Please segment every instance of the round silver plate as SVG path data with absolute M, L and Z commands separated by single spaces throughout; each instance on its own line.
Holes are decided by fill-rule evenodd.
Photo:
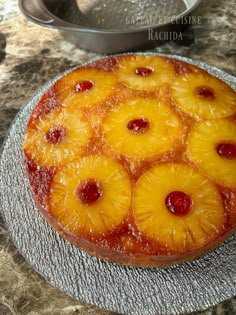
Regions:
M 26 123 L 34 106 L 45 92 L 63 73 L 42 87 L 21 111 L 14 120 L 4 144 L 0 164 L 0 210 L 14 242 L 22 254 L 38 273 L 42 275 L 52 285 L 85 303 L 94 304 L 99 307 L 122 313 L 139 315 L 168 314 L 177 314 L 205 309 L 220 302 L 236 295 L 236 234 L 214 251 L 194 261 L 159 269 L 155 268 L 145 268 L 126 267 L 100 260 L 83 252 L 63 239 L 47 224 L 38 211 L 32 198 L 27 178 L 25 174 L 22 156 L 22 145 Z M 236 78 L 210 66 L 184 58 L 176 56 L 168 56 L 189 62 L 203 68 L 212 74 L 220 78 L 236 89 Z

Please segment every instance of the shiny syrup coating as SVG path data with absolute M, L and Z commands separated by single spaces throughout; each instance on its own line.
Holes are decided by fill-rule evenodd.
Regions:
M 87 240 L 95 245 L 113 251 L 123 252 L 136 257 L 140 252 L 144 255 L 169 255 L 179 253 L 161 246 L 157 242 L 150 239 L 138 231 L 131 211 L 123 223 L 114 230 L 106 234 L 97 237 L 88 235 Z M 117 153 L 113 153 L 116 160 L 117 158 L 127 171 L 133 185 L 144 172 L 158 163 L 174 162 L 185 163 L 192 167 L 192 164 L 185 156 L 184 152 L 186 148 L 183 144 L 185 137 L 184 133 L 179 145 L 176 145 L 175 149 L 161 157 L 158 155 L 151 160 L 136 162 L 131 161 L 125 157 L 121 156 Z M 53 177 L 57 170 L 50 168 L 37 168 L 30 156 L 26 157 L 27 170 L 35 197 L 42 205 L 46 205 L 45 201 L 50 191 L 50 187 Z M 86 205 L 96 203 L 103 193 L 101 187 L 92 180 L 77 188 L 77 195 L 81 202 Z M 225 225 L 229 231 L 236 222 L 232 221 L 230 213 L 234 208 L 236 212 L 236 190 L 226 189 L 220 186 L 216 186 L 222 196 L 222 201 L 226 215 L 226 221 Z M 191 201 L 184 195 L 183 191 L 176 197 L 176 191 L 172 195 L 166 196 L 165 204 L 173 210 L 168 209 L 168 211 L 176 212 L 177 215 L 185 216 L 191 208 Z M 177 112 L 182 123 L 185 126 L 188 132 L 195 120 L 182 112 Z M 220 145 L 218 148 L 218 154 L 227 158 L 234 156 L 234 149 Z M 146 130 L 149 124 L 145 121 L 140 121 L 140 124 L 136 122 L 130 123 L 130 129 L 141 130 Z M 82 81 L 77 86 L 78 92 L 87 91 L 93 87 L 90 81 Z M 93 154 L 96 150 L 96 143 L 98 140 L 98 136 L 90 138 L 91 147 L 86 151 L 86 155 Z M 113 56 L 111 63 L 107 57 L 104 62 L 104 69 L 112 72 L 116 65 Z M 198 91 L 199 96 L 209 99 L 213 99 L 214 95 L 204 87 L 204 88 Z M 45 95 L 37 107 L 37 117 L 44 114 L 44 110 L 39 110 L 45 103 Z M 153 72 L 145 67 L 138 70 L 139 75 L 144 76 L 148 76 Z M 192 70 L 186 69 L 185 63 L 178 62 L 178 72 L 183 69 L 183 73 Z M 98 108 L 93 110 L 94 115 L 100 115 L 102 109 Z M 51 102 L 57 105 L 57 100 L 50 94 Z M 46 106 L 45 113 L 55 108 Z M 98 69 L 102 67 L 103 62 L 99 60 Z M 55 133 L 54 137 L 60 139 L 60 134 Z M 73 243 L 80 244 L 79 240 Z M 32 116 L 29 123 L 33 122 Z M 216 240 L 222 236 L 218 235 Z M 93 67 L 96 68 L 96 61 Z

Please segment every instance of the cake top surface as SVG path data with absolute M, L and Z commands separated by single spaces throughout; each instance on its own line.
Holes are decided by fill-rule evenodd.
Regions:
M 129 54 L 103 58 L 73 70 L 61 78 L 48 89 L 34 109 L 28 122 L 24 144 L 26 164 L 32 190 L 41 212 L 53 227 L 67 239 L 81 248 L 98 256 L 122 263 L 141 265 L 158 265 L 158 256 L 183 257 L 195 251 L 198 256 L 203 249 L 222 240 L 227 233 L 232 231 L 236 224 L 236 98 L 235 93 L 227 84 L 197 67 L 181 61 L 165 57 L 137 54 Z

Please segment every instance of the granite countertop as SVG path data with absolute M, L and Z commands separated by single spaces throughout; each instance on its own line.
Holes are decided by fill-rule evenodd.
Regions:
M 59 73 L 75 65 L 86 62 L 98 55 L 94 53 L 81 50 L 63 39 L 57 30 L 43 28 L 26 20 L 18 10 L 17 0 L 0 0 L 0 144 L 2 144 L 7 131 L 13 119 L 17 113 L 42 84 L 51 79 Z M 100 310 L 94 306 L 84 305 L 77 300 L 67 296 L 51 286 L 34 271 L 17 250 L 12 242 L 0 216 L 0 315 L 7 315 L 13 314 L 22 315 L 46 315 L 95 314 L 99 315 L 106 314 L 115 314 L 104 310 Z M 201 17 L 199 24 L 194 25 L 186 32 L 185 41 L 178 43 L 171 42 L 151 50 L 163 53 L 171 53 L 184 56 L 210 64 L 235 75 L 236 71 L 236 5 L 235 0 L 203 0 L 195 13 Z M 236 315 L 236 297 L 209 309 L 207 311 L 193 314 L 222 315 Z

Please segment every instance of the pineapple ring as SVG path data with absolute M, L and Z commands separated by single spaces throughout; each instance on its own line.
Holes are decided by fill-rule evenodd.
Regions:
M 223 118 L 232 115 L 236 112 L 236 93 L 225 83 L 221 81 L 217 78 L 212 76 L 205 72 L 199 73 L 188 73 L 184 75 L 180 76 L 173 82 L 172 87 L 172 93 L 177 106 L 179 106 L 181 110 L 187 113 L 192 116 L 199 116 L 206 119 L 210 119 Z M 202 89 L 202 97 L 198 96 L 199 89 Z
M 140 231 L 146 236 L 158 242 L 163 246 L 178 252 L 185 252 L 188 250 L 193 250 L 205 245 L 215 239 L 221 232 L 225 222 L 223 205 L 220 194 L 217 189 L 211 182 L 189 166 L 182 164 L 167 163 L 152 168 L 142 175 L 139 179 L 136 185 L 132 202 L 133 206 L 133 212 L 136 224 Z M 187 194 L 192 200 L 192 205 L 189 213 L 184 216 L 179 216 L 174 214 L 167 209 L 165 202 L 166 197 L 173 191 L 181 191 Z
M 89 107 L 100 104 L 106 100 L 110 96 L 114 93 L 117 80 L 115 76 L 110 72 L 104 70 L 92 68 L 79 68 L 64 76 L 59 80 L 55 83 L 54 88 L 58 101 L 64 106 L 72 108 L 78 108 L 78 106 Z M 78 88 L 80 84 L 84 86 L 84 90 L 79 92 Z M 87 83 L 87 90 L 84 83 Z
M 174 79 L 175 73 L 174 67 L 163 57 L 138 55 L 126 55 L 125 57 L 120 59 L 117 68 L 114 72 L 120 82 L 133 89 L 137 90 L 152 91 L 159 87 L 163 83 L 169 83 Z M 149 75 L 138 75 L 135 71 L 139 68 L 143 68 L 150 71 L 145 73 Z
M 128 175 L 122 166 L 117 162 L 104 156 L 89 156 L 75 160 L 65 165 L 55 176 L 51 186 L 48 207 L 50 213 L 64 228 L 77 235 L 96 235 L 105 233 L 115 229 L 124 219 L 128 214 L 131 201 L 131 183 Z M 101 198 L 90 205 L 86 205 L 81 202 L 76 194 L 76 192 L 80 184 L 88 179 L 92 179 L 100 184 L 102 192 Z
M 80 113 L 78 112 L 68 110 L 64 110 L 59 113 L 56 111 L 47 115 L 41 116 L 39 120 L 35 120 L 30 124 L 28 125 L 23 148 L 26 154 L 31 157 L 32 160 L 39 165 L 44 166 L 59 166 L 74 159 L 78 155 L 82 152 L 89 139 L 92 135 L 92 130 L 89 124 L 82 118 Z M 48 135 L 53 129 L 58 127 L 63 128 L 63 134 L 59 142 L 55 143 L 56 141 L 48 141 Z M 55 140 L 55 137 L 51 139 Z
M 149 158 L 167 151 L 177 142 L 180 136 L 181 126 L 177 117 L 165 103 L 151 98 L 141 98 L 137 97 L 123 103 L 119 106 L 112 109 L 108 116 L 104 121 L 102 125 L 103 134 L 111 147 L 119 153 L 133 159 L 140 159 Z M 149 121 L 149 128 L 145 132 L 137 133 L 129 131 L 127 126 L 132 120 L 137 118 L 141 118 Z
M 191 132 L 189 136 L 188 143 L 188 149 L 187 149 L 189 157 L 197 166 L 218 183 L 230 187 L 236 187 L 236 159 L 229 159 L 223 158 L 218 154 L 216 149 L 217 145 L 223 143 L 227 142 L 231 142 L 236 143 L 236 125 L 233 121 L 219 120 L 213 121 L 207 121 L 197 124 L 195 128 Z

